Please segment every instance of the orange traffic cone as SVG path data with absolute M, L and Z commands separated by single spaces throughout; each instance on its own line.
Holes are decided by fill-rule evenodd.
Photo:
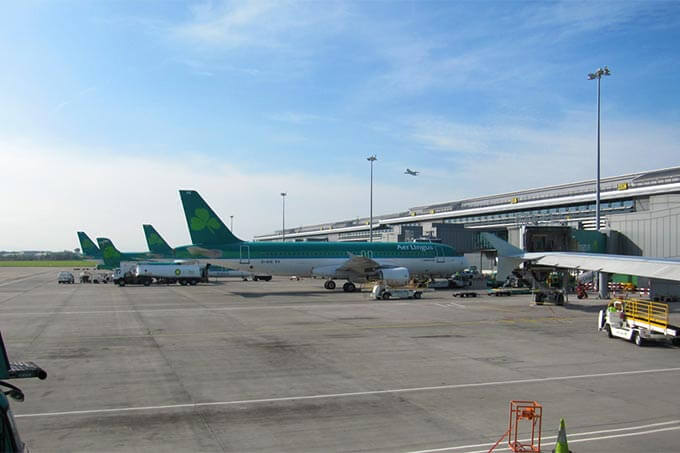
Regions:
M 565 422 L 563 417 L 560 422 L 560 426 L 555 447 L 552 451 L 552 453 L 573 453 L 569 450 L 568 446 L 566 433 Z

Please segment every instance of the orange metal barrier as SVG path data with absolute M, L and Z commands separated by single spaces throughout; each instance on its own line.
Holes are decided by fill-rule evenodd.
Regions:
M 542 406 L 535 401 L 514 400 L 510 402 L 510 409 L 508 429 L 491 448 L 488 453 L 490 453 L 495 449 L 506 436 L 508 436 L 508 445 L 511 451 L 517 453 L 540 453 L 542 421 Z M 531 431 L 529 443 L 524 443 L 519 440 L 519 424 L 523 420 L 530 424 Z

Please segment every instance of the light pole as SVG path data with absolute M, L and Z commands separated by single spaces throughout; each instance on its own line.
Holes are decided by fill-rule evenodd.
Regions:
M 369 242 L 372 242 L 373 238 L 373 164 L 378 158 L 374 154 L 366 159 L 370 162 L 370 214 L 369 235 Z
M 588 73 L 588 79 L 591 80 L 597 79 L 597 170 L 596 193 L 596 231 L 600 231 L 600 85 L 601 77 L 611 75 L 610 71 L 606 65 L 604 68 L 600 68 L 593 73 Z
M 287 194 L 288 193 L 282 192 L 281 191 L 282 201 L 282 242 L 285 242 L 285 198 Z
M 230 229 L 233 234 L 234 229 L 233 231 L 233 221 L 234 215 L 230 215 Z

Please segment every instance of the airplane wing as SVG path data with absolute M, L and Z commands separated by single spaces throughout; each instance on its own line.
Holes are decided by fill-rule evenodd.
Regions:
M 348 260 L 337 268 L 337 271 L 342 272 L 347 272 L 359 274 L 365 274 L 373 272 L 382 266 L 379 263 L 369 258 L 358 255 L 351 254 Z
M 507 269 L 511 265 L 515 266 L 521 262 L 528 261 L 540 265 L 611 273 L 635 275 L 645 277 L 660 279 L 680 281 L 680 260 L 637 256 L 594 253 L 564 252 L 524 252 L 492 234 L 483 232 L 482 236 L 497 249 L 499 257 L 499 276 L 503 267 L 503 274 L 500 278 L 505 278 Z M 501 262 L 506 260 L 507 264 Z

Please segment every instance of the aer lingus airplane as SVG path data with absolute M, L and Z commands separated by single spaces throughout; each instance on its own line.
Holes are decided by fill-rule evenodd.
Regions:
M 98 263 L 103 263 L 103 258 L 102 254 L 100 250 L 89 237 L 85 232 L 79 231 L 78 230 L 77 235 L 81 246 L 81 250 L 84 257 L 92 260 Z
M 342 289 L 349 292 L 356 290 L 355 283 L 381 279 L 397 284 L 406 284 L 411 276 L 448 276 L 467 267 L 467 262 L 463 256 L 456 256 L 454 249 L 447 245 L 432 243 L 399 242 L 393 243 L 380 242 L 364 243 L 330 242 L 247 242 L 236 237 L 195 190 L 180 190 L 180 195 L 193 245 L 175 248 L 176 253 L 187 254 L 200 261 L 251 272 L 285 276 L 314 276 L 326 278 L 325 289 L 335 289 L 334 279 L 347 280 Z
M 97 242 L 101 251 L 104 263 L 108 267 L 115 268 L 120 266 L 120 261 L 143 261 L 164 260 L 176 258 L 181 258 L 192 259 L 195 257 L 188 256 L 188 252 L 184 250 L 180 253 L 173 253 L 172 249 L 168 252 L 160 252 L 156 251 L 144 252 L 121 252 L 115 247 L 110 239 L 98 237 Z
M 164 239 L 160 235 L 151 224 L 144 224 L 143 227 L 147 243 L 149 250 L 152 254 L 156 254 L 160 255 L 164 257 L 174 257 L 174 251 Z

